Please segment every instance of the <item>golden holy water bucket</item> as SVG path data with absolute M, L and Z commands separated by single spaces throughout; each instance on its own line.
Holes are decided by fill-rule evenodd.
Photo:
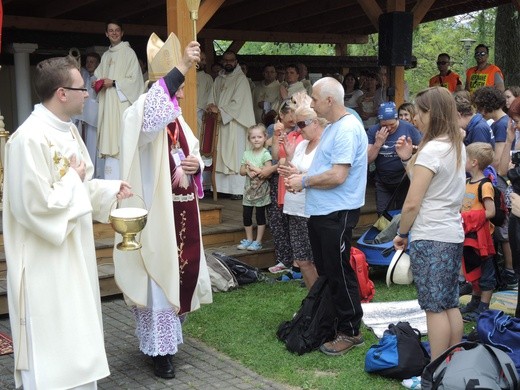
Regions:
M 111 211 L 109 219 L 114 230 L 118 233 L 122 235 L 123 241 L 117 244 L 116 249 L 123 251 L 133 251 L 141 248 L 142 244 L 136 240 L 136 235 L 142 231 L 146 225 L 148 212 L 145 208 L 131 207 L 120 207 L 122 208 L 117 208 Z M 137 195 L 134 195 L 139 197 L 144 202 L 142 198 Z

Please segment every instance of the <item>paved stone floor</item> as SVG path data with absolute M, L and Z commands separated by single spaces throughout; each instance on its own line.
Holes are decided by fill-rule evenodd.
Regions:
M 125 304 L 122 298 L 103 299 L 103 314 L 106 349 L 111 372 L 110 376 L 98 382 L 98 389 L 174 389 L 178 390 L 191 389 L 289 389 L 290 387 L 267 380 L 215 350 L 194 339 L 186 338 L 174 358 L 174 362 L 176 370 L 176 378 L 169 380 L 164 380 L 153 375 L 151 359 L 138 351 L 136 338 L 134 334 L 134 321 L 132 313 Z M 13 368 L 13 354 L 0 356 L 0 389 L 14 389 Z M 0 317 L 0 331 L 10 334 L 10 329 L 8 316 Z

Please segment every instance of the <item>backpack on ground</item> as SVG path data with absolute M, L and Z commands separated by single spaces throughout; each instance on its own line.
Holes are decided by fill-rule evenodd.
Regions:
M 327 278 L 321 275 L 314 284 L 308 294 L 303 300 L 299 310 L 290 321 L 287 321 L 280 324 L 277 332 L 277 336 L 279 340 L 284 342 L 288 350 L 299 355 L 312 351 L 325 342 L 331 340 L 336 335 L 337 317 L 335 305 L 333 304 Z
M 365 359 L 365 371 L 396 379 L 406 379 L 415 376 L 420 376 L 424 368 L 429 362 L 430 358 L 428 353 L 425 349 L 421 342 L 421 334 L 419 330 L 412 328 L 408 322 L 398 322 L 396 325 L 390 324 L 388 329 L 384 333 L 378 344 L 372 345 L 367 352 Z
M 508 215 L 508 210 L 505 198 L 505 193 L 508 185 L 504 178 L 500 176 L 492 166 L 489 166 L 484 170 L 485 178 L 480 181 L 478 188 L 478 198 L 479 202 L 483 203 L 482 192 L 482 187 L 484 183 L 489 182 L 492 184 L 494 191 L 495 216 L 490 219 L 490 222 L 497 227 L 502 226 L 506 220 L 506 216 Z
M 477 329 L 478 339 L 482 342 L 497 348 L 507 353 L 515 365 L 518 373 L 520 373 L 520 318 L 513 317 L 499 310 L 486 310 L 479 315 L 477 322 Z
M 351 247 L 350 264 L 356 275 L 358 283 L 361 302 L 366 303 L 371 301 L 374 296 L 375 292 L 375 287 L 374 282 L 370 280 L 369 275 L 369 267 L 365 255 L 362 251 L 355 247 Z
M 264 278 L 259 269 L 255 267 L 249 265 L 235 258 L 220 252 L 213 252 L 212 255 L 216 257 L 220 261 L 228 267 L 231 271 L 239 285 L 243 285 L 248 284 L 259 281 L 264 279 Z
M 206 257 L 206 261 L 210 278 L 212 289 L 213 292 L 228 291 L 238 287 L 239 285 L 234 275 L 227 265 L 215 257 L 209 250 L 205 252 Z
M 437 389 L 441 390 L 486 389 L 506 389 L 517 390 L 519 382 L 518 374 L 510 357 L 503 351 L 489 345 L 472 342 L 462 342 L 449 348 L 440 356 L 431 362 L 424 370 L 422 375 L 421 388 L 426 390 Z

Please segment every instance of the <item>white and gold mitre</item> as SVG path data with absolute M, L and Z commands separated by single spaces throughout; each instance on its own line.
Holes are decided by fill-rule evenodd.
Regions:
M 174 33 L 170 33 L 168 39 L 164 42 L 153 32 L 148 40 L 147 49 L 148 73 L 150 82 L 154 82 L 163 77 L 174 67 L 179 64 L 182 58 L 182 52 L 179 39 L 177 37 Z

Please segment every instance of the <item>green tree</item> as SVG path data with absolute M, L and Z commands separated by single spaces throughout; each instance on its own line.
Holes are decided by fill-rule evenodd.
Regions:
M 465 81 L 465 69 L 474 65 L 473 52 L 475 47 L 479 42 L 491 46 L 494 40 L 496 8 L 444 19 L 421 24 L 414 30 L 413 43 L 413 54 L 417 59 L 417 67 L 406 71 L 405 76 L 411 95 L 427 87 L 429 78 L 438 73 L 435 62 L 438 54 L 445 52 L 449 54 L 453 63 L 452 70 L 459 74 L 463 82 Z M 466 51 L 460 40 L 464 38 L 473 38 L 476 42 Z M 490 62 L 495 54 L 492 46 L 490 52 Z
M 481 11 L 448 18 L 421 24 L 414 30 L 412 54 L 417 58 L 417 67 L 405 71 L 405 79 L 408 85 L 411 100 L 417 92 L 428 86 L 429 79 L 437 73 L 436 61 L 438 54 L 444 52 L 449 54 L 453 62 L 452 69 L 460 75 L 463 82 L 465 81 L 465 69 L 474 65 L 473 50 L 478 43 L 483 43 L 490 46 L 490 62 L 494 62 L 495 18 L 499 24 L 496 7 Z M 334 45 L 320 44 L 285 43 L 267 42 L 248 42 L 240 49 L 239 54 L 248 55 L 297 55 L 301 56 L 310 55 L 335 55 Z M 500 26 L 510 25 L 511 29 L 496 43 L 497 49 L 501 47 L 499 64 L 506 64 L 506 57 L 511 58 L 510 53 L 518 53 L 520 42 L 520 23 L 517 12 L 509 10 L 509 14 L 501 13 Z M 347 45 L 347 54 L 353 56 L 377 56 L 378 50 L 378 34 L 371 34 L 367 44 L 355 44 Z M 230 46 L 231 41 L 215 41 L 214 46 L 218 56 Z M 464 38 L 471 38 L 476 41 L 466 52 L 460 40 Z M 520 73 L 517 68 L 511 68 L 514 73 L 520 78 Z M 520 80 L 514 82 L 520 85 Z M 517 38 L 511 40 L 512 35 Z M 501 7 L 514 7 L 509 5 Z
M 498 7 L 497 12 L 495 28 L 496 32 L 495 45 L 495 59 L 496 63 L 501 69 L 505 78 L 505 85 L 520 85 L 520 58 L 517 53 L 520 53 L 520 20 L 518 11 L 512 4 L 508 4 Z

